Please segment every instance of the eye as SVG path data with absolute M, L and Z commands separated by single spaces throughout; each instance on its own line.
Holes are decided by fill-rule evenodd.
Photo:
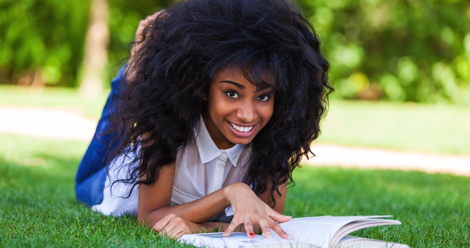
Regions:
M 237 92 L 231 91 L 227 91 L 226 94 L 227 96 L 234 99 L 239 98 L 239 96 Z
M 261 101 L 265 102 L 269 101 L 271 97 L 268 95 L 260 95 L 262 96 L 258 96 L 257 99 Z

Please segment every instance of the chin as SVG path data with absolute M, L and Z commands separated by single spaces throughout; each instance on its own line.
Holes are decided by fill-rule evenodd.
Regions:
M 241 139 L 237 138 L 239 139 L 234 140 L 234 142 L 231 142 L 235 144 L 246 145 L 250 143 L 252 143 L 250 142 L 254 139 Z

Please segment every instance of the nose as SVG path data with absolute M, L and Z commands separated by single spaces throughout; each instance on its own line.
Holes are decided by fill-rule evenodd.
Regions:
M 241 103 L 239 108 L 237 112 L 237 117 L 242 121 L 248 123 L 252 123 L 255 119 L 256 121 L 256 107 L 254 103 L 250 100 L 247 99 Z

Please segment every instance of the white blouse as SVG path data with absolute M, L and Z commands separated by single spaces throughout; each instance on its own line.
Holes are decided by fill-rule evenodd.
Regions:
M 171 206 L 187 203 L 199 199 L 232 183 L 240 182 L 245 174 L 250 153 L 250 147 L 238 144 L 231 148 L 226 150 L 218 149 L 210 136 L 204 123 L 202 118 L 197 132 L 195 129 L 195 141 L 178 151 L 176 161 L 175 174 L 171 200 Z M 112 161 L 106 179 L 102 203 L 97 205 L 92 206 L 92 209 L 107 215 L 119 216 L 123 214 L 127 214 L 136 215 L 138 207 L 138 187 L 136 186 L 129 197 L 126 199 L 132 185 L 123 183 L 115 183 L 112 187 L 112 191 L 110 185 L 117 179 L 125 179 L 129 170 L 121 168 L 124 163 L 127 164 L 133 160 L 136 155 L 131 153 L 126 156 L 121 155 Z M 228 217 L 233 215 L 231 207 L 228 207 L 225 211 L 225 216 Z M 138 166 L 138 163 L 136 163 L 130 166 Z

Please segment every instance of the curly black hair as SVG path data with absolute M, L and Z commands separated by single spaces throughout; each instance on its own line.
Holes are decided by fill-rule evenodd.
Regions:
M 313 153 L 309 145 L 320 135 L 320 120 L 325 115 L 328 104 L 328 95 L 333 89 L 329 86 L 327 73 L 330 66 L 321 53 L 319 40 L 313 28 L 293 3 L 287 0 L 188 0 L 177 4 L 160 15 L 144 29 L 143 39 L 133 44 L 138 45 L 130 58 L 126 71 L 126 81 L 114 120 L 121 134 L 117 151 L 121 153 L 141 151 L 134 162 L 140 161 L 140 166 L 129 171 L 129 177 L 123 181 L 135 185 L 156 183 L 162 168 L 175 162 L 178 149 L 188 144 L 195 138 L 193 132 L 201 119 L 201 114 L 207 107 L 203 99 L 217 73 L 228 67 L 238 67 L 250 82 L 260 88 L 268 84 L 262 79 L 267 70 L 272 77 L 275 95 L 274 111 L 270 120 L 251 142 L 252 151 L 247 172 L 243 179 L 258 195 L 269 190 L 269 200 L 275 204 L 274 196 L 280 185 L 293 182 L 292 173 L 303 157 Z M 138 178 L 145 175 L 145 179 Z

